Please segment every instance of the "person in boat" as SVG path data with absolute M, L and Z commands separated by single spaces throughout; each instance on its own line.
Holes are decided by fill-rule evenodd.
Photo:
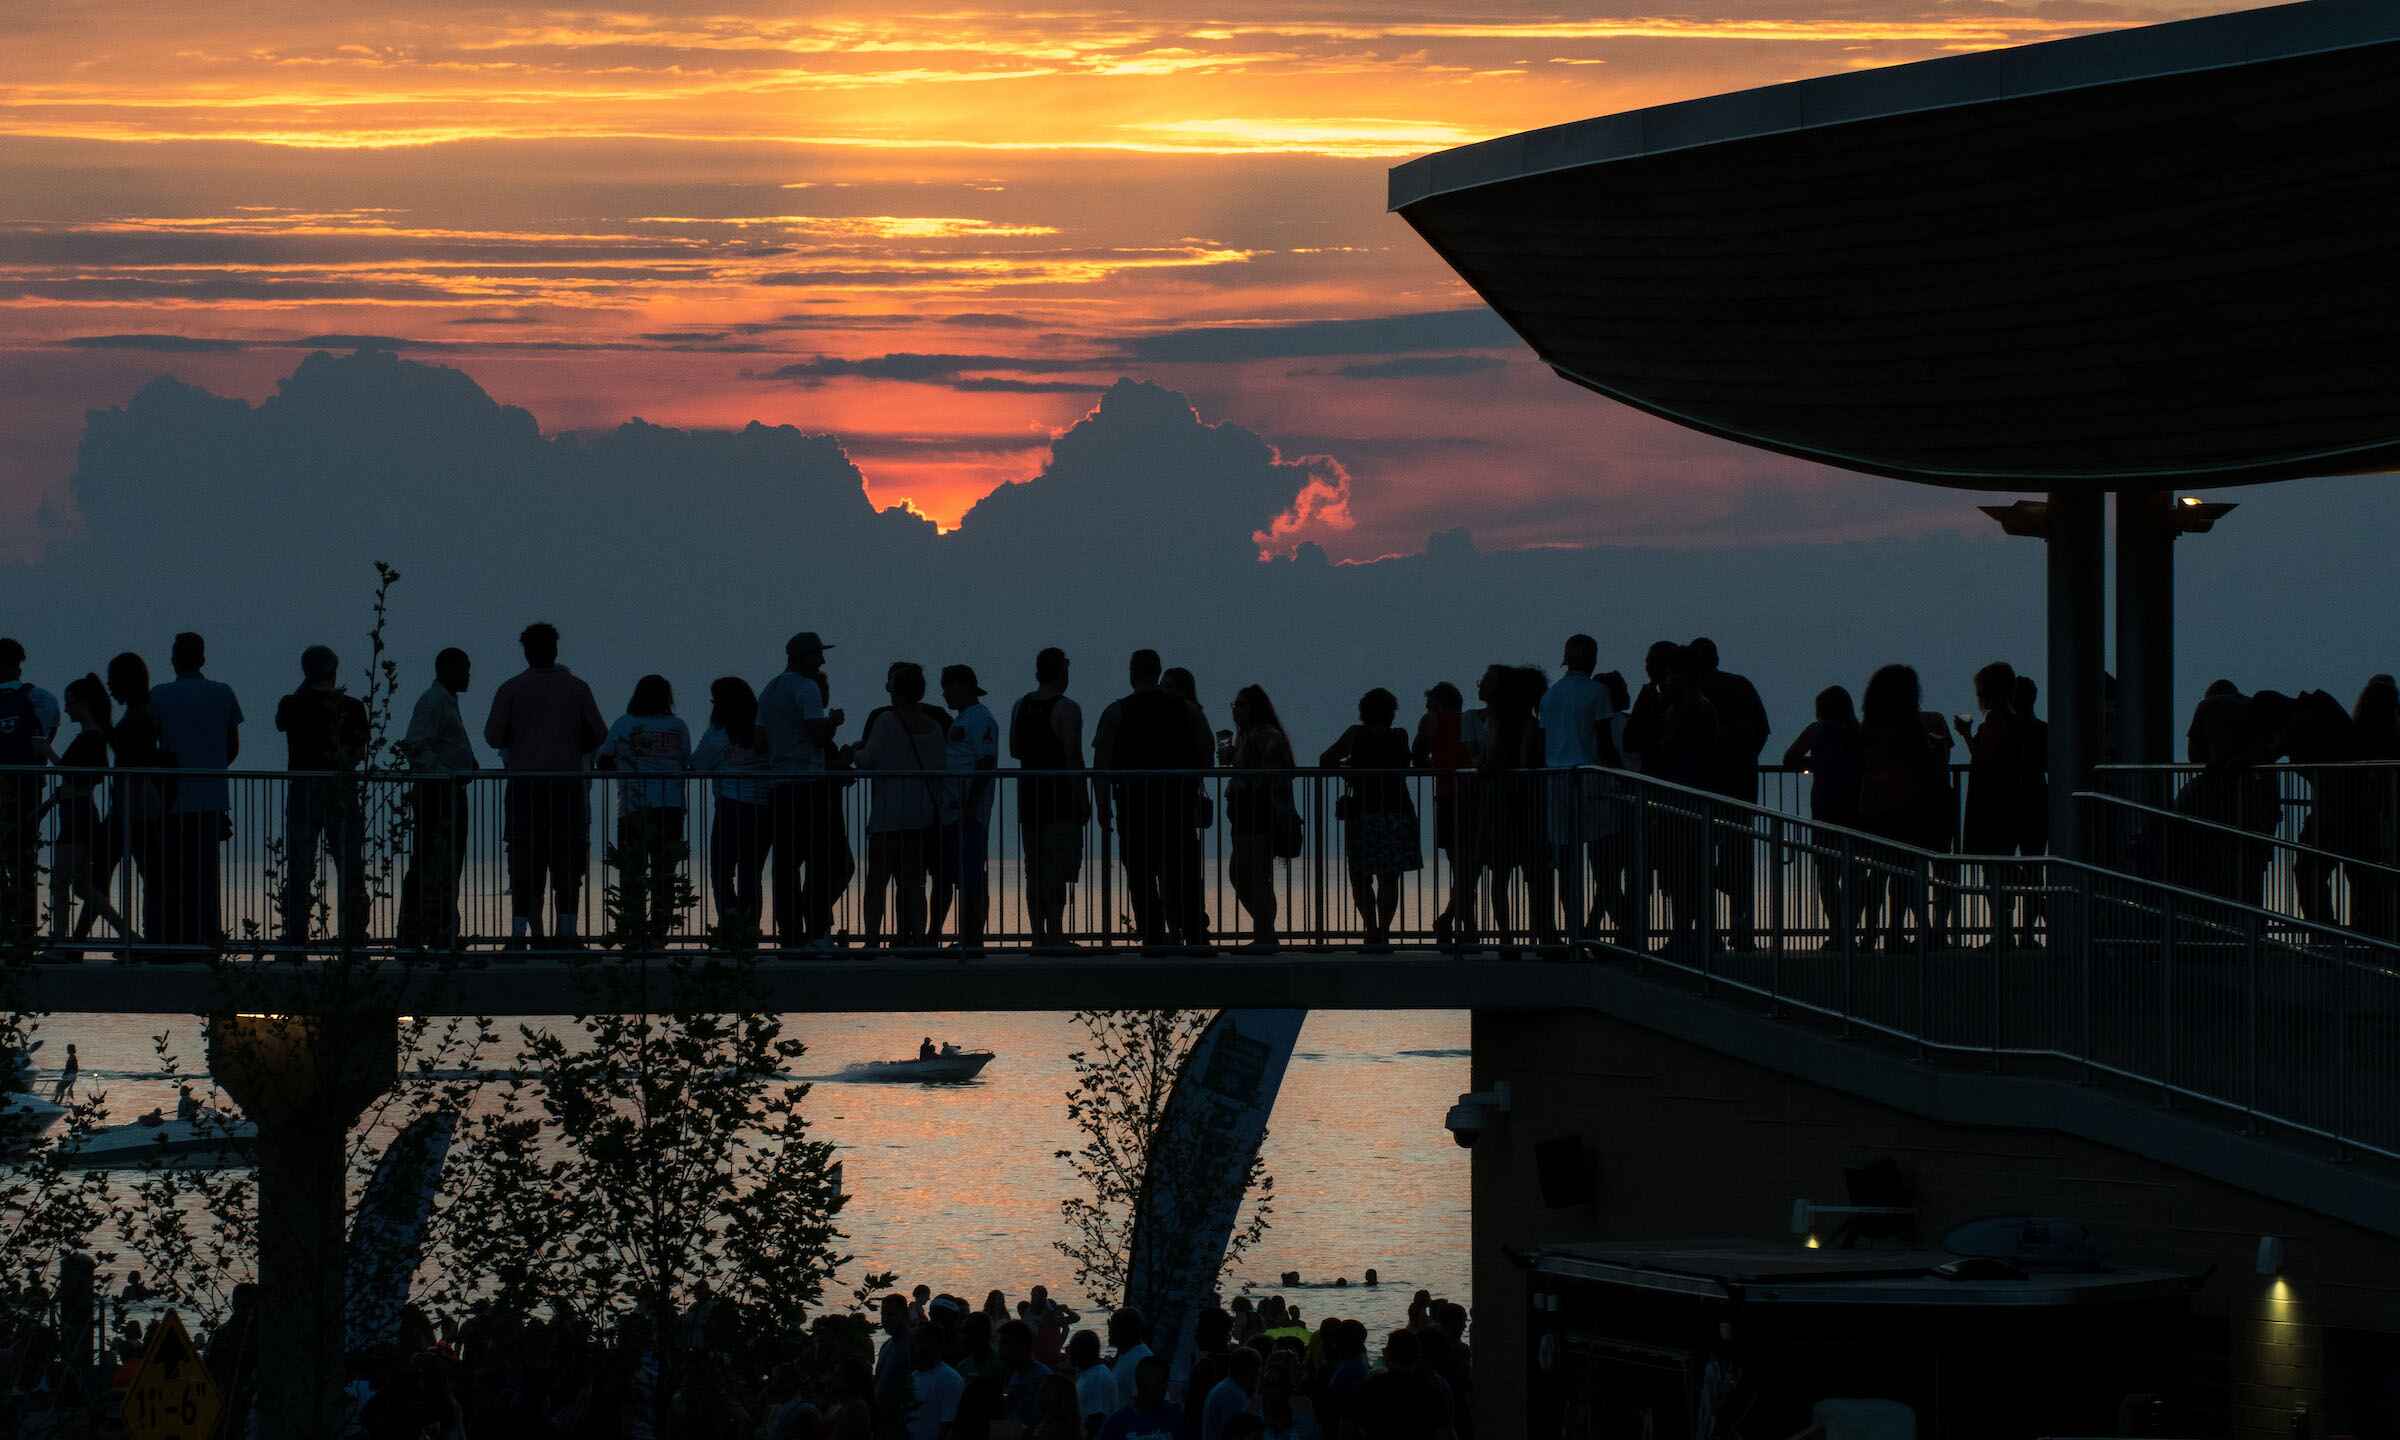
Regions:
M 938 1053 L 934 1044 L 929 1037 L 924 1037 L 921 1042 L 917 1057 L 921 1062 L 936 1059 Z
M 68 1047 L 65 1062 L 54 1090 L 53 1103 L 64 1104 L 74 1092 L 79 1076 L 79 1059 L 75 1045 L 70 1043 Z
M 180 1087 L 176 1119 L 180 1122 L 190 1122 L 198 1119 L 202 1111 L 202 1106 L 193 1093 L 189 1085 Z

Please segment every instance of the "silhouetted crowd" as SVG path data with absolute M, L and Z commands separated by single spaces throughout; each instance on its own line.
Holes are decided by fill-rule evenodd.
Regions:
M 745 1440 L 1326 1440 L 1473 1440 L 1473 1391 L 1466 1308 L 1417 1290 L 1404 1325 L 1372 1339 L 1362 1322 L 1329 1316 L 1312 1322 L 1282 1296 L 1240 1296 L 1198 1314 L 1185 1373 L 1176 1378 L 1138 1309 L 1117 1308 L 1096 1331 L 1039 1285 L 1012 1307 L 997 1289 L 977 1304 L 921 1286 L 881 1298 L 875 1324 L 855 1314 L 819 1314 L 800 1332 L 784 1331 L 704 1288 L 670 1328 L 636 1315 L 609 1322 L 483 1306 L 461 1321 L 434 1321 L 414 1306 L 403 1312 L 395 1340 L 350 1354 L 343 1394 L 343 1440 L 649 1440 L 664 1417 L 676 1434 Z M 244 1435 L 257 1381 L 257 1289 L 243 1285 L 224 1321 L 197 1341 L 226 1402 L 220 1434 Z M 11 1350 L 18 1417 L 79 1410 L 81 1373 L 31 1330 Z M 117 1385 L 128 1381 L 149 1338 L 142 1320 L 125 1318 L 110 1345 Z
M 980 952 L 990 917 L 990 836 L 1002 749 L 1014 763 L 1026 925 L 1036 952 L 1072 951 L 1070 906 L 1096 826 L 1114 837 L 1128 907 L 1145 949 L 1211 949 L 1203 839 L 1222 820 L 1224 874 L 1247 925 L 1246 953 L 1279 949 L 1277 865 L 1306 853 L 1306 822 L 1292 790 L 1295 748 L 1263 686 L 1242 686 L 1216 729 L 1192 674 L 1144 648 L 1088 733 L 1064 651 L 1044 648 L 1003 727 L 970 665 L 944 666 L 933 704 L 924 667 L 896 661 L 854 739 L 844 742 L 822 637 L 803 630 L 786 643 L 785 668 L 759 689 L 732 675 L 710 683 L 708 720 L 696 742 L 665 676 L 644 675 L 616 721 L 605 722 L 589 685 L 561 664 L 556 627 L 534 623 L 520 636 L 526 666 L 495 690 L 481 736 L 502 758 L 511 948 L 575 938 L 591 848 L 590 773 L 616 771 L 617 928 L 628 935 L 674 927 L 692 774 L 712 788 L 706 865 L 719 935 L 739 938 L 772 932 L 788 951 L 831 952 L 850 942 Z M 1649 920 L 1654 897 L 1673 936 L 1690 938 L 1724 905 L 1723 944 L 1753 949 L 1759 860 L 1747 826 L 1630 817 L 1592 767 L 1624 769 L 1749 806 L 1772 725 L 1756 689 L 1705 638 L 1651 645 L 1636 694 L 1579 634 L 1565 642 L 1561 671 L 1494 664 L 1477 681 L 1474 708 L 1451 682 L 1430 686 L 1412 732 L 1392 691 L 1373 688 L 1317 764 L 1348 773 L 1334 815 L 1366 950 L 1388 950 L 1406 876 L 1424 869 L 1423 825 L 1407 771 L 1428 772 L 1433 844 L 1451 863 L 1435 937 L 1445 945 L 1568 945 Z M 0 639 L 0 767 L 25 766 L 0 783 L 0 921 L 14 937 L 38 937 L 39 846 L 49 825 L 51 927 L 79 940 L 101 923 L 157 946 L 205 946 L 223 935 L 219 873 L 232 796 L 222 773 L 239 755 L 243 710 L 230 688 L 205 676 L 205 642 L 186 632 L 172 646 L 173 679 L 158 686 L 131 652 L 66 686 L 64 705 L 22 679 L 24 648 Z M 2047 733 L 2032 680 L 1997 662 L 1975 674 L 1978 715 L 1929 713 L 1913 668 L 1883 666 L 1855 705 L 1844 687 L 1828 687 L 1783 763 L 1808 770 L 1813 817 L 1913 849 L 1997 857 L 2047 850 Z M 278 879 L 281 939 L 308 940 L 322 859 L 331 859 L 330 931 L 361 937 L 369 911 L 361 769 L 373 739 L 367 707 L 338 684 L 335 652 L 312 645 L 275 713 L 289 769 Z M 2193 755 L 2211 770 L 2174 801 L 2193 815 L 2248 829 L 2273 829 L 2273 787 L 2228 777 L 2267 759 L 2379 758 L 2397 752 L 2390 677 L 2377 676 L 2351 712 L 2323 693 L 2243 695 L 2221 680 L 2192 722 Z M 460 705 L 473 676 L 466 653 L 444 649 L 394 748 L 408 778 L 411 842 L 397 907 L 400 944 L 443 950 L 458 944 L 476 754 Z M 1868 945 L 1942 938 L 1958 886 L 1819 863 L 1819 894 L 1833 932 Z M 2389 816 L 2363 803 L 2319 807 L 2312 844 L 2390 848 Z M 2041 894 L 1993 881 L 1994 941 L 2034 935 Z M 2236 898 L 2252 894 L 2238 846 L 2178 878 Z M 109 892 L 121 865 L 142 878 L 138 916 L 119 915 Z M 861 934 L 837 933 L 836 906 L 860 879 Z M 866 785 L 863 845 L 852 841 L 846 789 Z M 1968 777 L 1962 806 L 1951 766 L 1963 744 Z M 2392 896 L 2369 879 L 2366 904 L 2388 910 Z M 63 717 L 79 728 L 63 752 L 55 747 Z

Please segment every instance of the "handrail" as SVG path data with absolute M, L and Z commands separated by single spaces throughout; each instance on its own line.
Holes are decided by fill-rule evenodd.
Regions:
M 1931 1054 L 2064 1065 L 2400 1160 L 2400 1083 L 2385 1034 L 2400 1026 L 2400 943 L 2062 856 L 1945 852 L 1628 770 L 1355 770 L 1317 766 L 1285 769 L 777 771 L 333 772 L 18 769 L 0 787 L 0 950 L 72 960 L 88 946 L 142 958 L 290 960 L 344 950 L 503 964 L 522 951 L 588 958 L 597 948 L 766 949 L 792 959 L 872 955 L 886 943 L 921 954 L 943 943 L 1057 954 L 1083 945 L 1193 951 L 1217 943 L 1376 953 L 1401 945 L 1600 954 Z M 22 824 L 32 787 L 80 777 L 118 782 L 97 797 L 123 802 Z M 211 780 L 200 811 L 142 787 Z M 46 845 L 52 908 L 44 924 L 30 885 Z M 107 868 L 71 897 L 58 886 L 99 851 Z M 109 933 L 84 939 L 97 912 Z
M 2347 942 L 2389 951 L 2400 961 L 2400 943 L 2379 939 L 2209 893 L 2059 855 L 1981 855 L 1969 852 L 1934 851 L 1864 831 L 1734 800 L 1719 793 L 1667 781 L 1638 772 L 1591 767 L 1598 772 L 1647 787 L 1678 793 L 1785 825 L 1801 825 L 1933 865 L 1975 863 L 2018 866 L 2039 865 L 2062 867 L 2094 876 L 2146 885 L 2176 898 L 2228 909 L 2285 927 L 2296 926 L 2327 931 Z M 2242 830 L 2240 834 L 2264 841 L 2273 838 Z
M 2191 828 L 2207 830 L 2236 838 L 2246 843 L 2265 845 L 2317 858 L 2332 864 L 2380 873 L 2400 882 L 2400 867 L 2281 838 L 2271 833 L 2188 815 L 2101 792 L 2085 790 L 2076 792 L 2073 798 L 2132 812 Z

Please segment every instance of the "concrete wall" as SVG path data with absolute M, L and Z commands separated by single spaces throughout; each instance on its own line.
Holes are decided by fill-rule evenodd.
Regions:
M 1486 1440 L 1523 1434 L 1525 1273 L 1509 1253 L 1559 1241 L 1740 1235 L 1788 1243 L 1791 1201 L 1844 1202 L 1844 1168 L 1889 1155 L 1915 1187 L 1922 1238 L 1933 1244 L 1955 1222 L 1996 1213 L 2075 1217 L 2118 1238 L 2118 1253 L 2214 1272 L 2198 1299 L 2192 1362 L 2195 1382 L 2224 1418 L 2211 1432 L 2289 1440 L 2295 1406 L 2308 1406 L 2313 1436 L 2363 1433 L 2364 1394 L 2400 1379 L 2400 1240 L 2089 1141 L 2044 1130 L 1965 1127 L 1854 1098 L 1596 1012 L 1475 1012 L 1473 1084 L 1510 1083 L 1513 1113 L 1475 1147 L 1473 1161 L 1475 1340 L 1480 1433 Z M 1579 1135 L 1599 1156 L 1598 1198 L 1589 1206 L 1549 1209 L 1539 1193 L 1532 1146 L 1557 1135 Z M 2256 1274 L 2257 1242 L 2267 1233 L 2288 1237 L 2281 1283 Z

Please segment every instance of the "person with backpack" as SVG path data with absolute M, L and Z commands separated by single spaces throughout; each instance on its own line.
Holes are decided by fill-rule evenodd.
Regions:
M 287 769 L 294 772 L 331 772 L 325 775 L 286 779 L 284 871 L 281 898 L 282 940 L 289 945 L 302 944 L 308 936 L 320 848 L 330 850 L 335 858 L 339 935 L 346 944 L 364 939 L 369 901 L 364 874 L 365 821 L 362 786 L 356 772 L 365 759 L 371 726 L 365 705 L 337 685 L 338 657 L 328 646 L 312 644 L 301 654 L 302 685 L 279 701 L 274 724 L 287 740 Z
M 0 937 L 10 947 L 32 948 L 40 933 L 39 853 L 44 780 L 41 770 L 50 760 L 50 743 L 59 725 L 59 706 L 55 697 L 21 678 L 27 654 L 22 644 L 12 638 L 0 638 L 0 768 L 0 870 Z
M 1070 889 L 1080 877 L 1086 825 L 1092 811 L 1087 782 L 1079 776 L 1028 776 L 1019 782 L 1017 800 L 1028 920 L 1035 953 L 1068 953 L 1076 949 L 1064 932 Z M 1038 652 L 1034 666 L 1037 688 L 1015 703 L 1009 724 L 1009 753 L 1026 772 L 1080 771 L 1084 768 L 1082 712 L 1067 690 L 1071 674 L 1070 658 L 1056 646 Z

